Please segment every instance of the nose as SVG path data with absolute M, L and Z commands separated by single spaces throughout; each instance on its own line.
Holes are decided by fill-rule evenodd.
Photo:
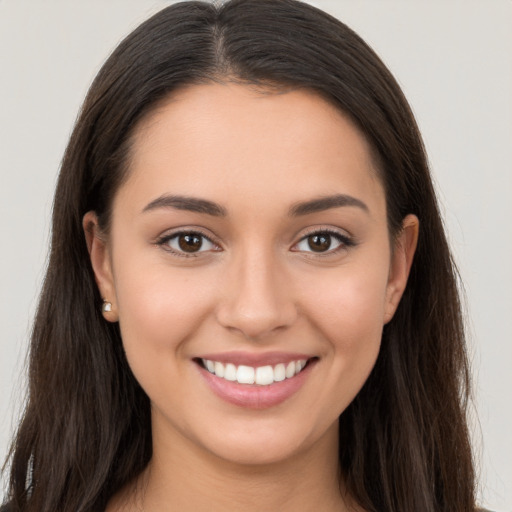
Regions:
M 252 255 L 240 256 L 237 261 L 233 262 L 225 276 L 220 300 L 217 307 L 217 320 L 222 326 L 251 340 L 261 340 L 289 327 L 294 323 L 297 317 L 297 309 L 294 301 L 291 282 L 270 251 L 270 254 L 254 253 Z

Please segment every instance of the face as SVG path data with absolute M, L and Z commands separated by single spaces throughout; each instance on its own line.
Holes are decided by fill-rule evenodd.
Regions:
M 180 446 L 239 463 L 268 463 L 287 459 L 321 444 L 336 445 L 338 417 L 360 391 L 378 356 L 383 326 L 392 317 L 406 283 L 417 231 L 417 220 L 408 217 L 395 247 L 391 246 L 387 225 L 385 195 L 364 138 L 345 116 L 313 93 L 302 91 L 273 94 L 237 84 L 191 86 L 175 94 L 137 128 L 128 177 L 115 196 L 109 238 L 101 238 L 93 212 L 85 216 L 91 259 L 102 295 L 112 303 L 112 312 L 104 314 L 109 321 L 119 321 L 126 356 L 134 374 L 151 400 L 154 444 Z

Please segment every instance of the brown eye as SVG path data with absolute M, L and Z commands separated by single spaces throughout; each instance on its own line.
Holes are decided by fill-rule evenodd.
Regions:
M 197 232 L 183 232 L 163 237 L 158 243 L 172 252 L 182 256 L 191 255 L 198 255 L 205 252 L 218 251 L 219 247 L 211 241 L 208 237 Z
M 327 253 L 332 254 L 336 253 L 338 249 L 353 247 L 355 243 L 351 238 L 341 233 L 326 231 L 318 231 L 310 234 L 301 239 L 291 250 L 306 253 L 318 253 L 316 254 Z
M 177 237 L 178 239 L 178 244 L 180 249 L 185 252 L 191 253 L 196 252 L 200 250 L 203 244 L 203 237 L 199 235 L 195 234 L 181 234 Z
M 314 234 L 307 237 L 307 243 L 310 250 L 314 252 L 323 252 L 327 251 L 331 248 L 332 238 L 330 234 L 324 233 L 317 233 L 319 234 Z

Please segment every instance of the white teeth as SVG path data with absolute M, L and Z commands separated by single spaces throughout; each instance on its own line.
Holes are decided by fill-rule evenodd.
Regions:
M 302 369 L 305 365 L 305 361 L 304 361 L 301 360 L 296 362 L 295 374 L 298 374 Z
M 228 363 L 225 368 L 224 377 L 226 380 L 233 381 L 237 380 L 237 369 L 235 365 L 230 363 Z
M 255 380 L 255 369 L 251 367 L 240 365 L 237 370 L 236 375 L 236 379 L 239 383 L 244 384 L 253 384 Z
M 286 366 L 285 374 L 286 378 L 290 378 L 294 376 L 295 374 L 295 366 L 296 368 L 295 362 L 291 361 L 293 362 L 288 363 L 287 368 Z
M 214 368 L 215 374 L 219 377 L 224 377 L 225 369 L 224 371 L 224 366 L 223 364 L 219 362 L 215 362 L 214 364 Z
M 279 364 L 274 367 L 274 381 L 279 382 L 285 380 L 286 376 L 285 371 L 285 365 L 283 364 Z
M 224 364 L 217 361 L 202 359 L 203 364 L 209 372 L 221 378 L 231 381 L 236 381 L 242 384 L 255 384 L 263 386 L 282 381 L 286 379 L 291 378 L 300 373 L 307 363 L 306 359 L 288 362 L 288 364 L 281 363 L 274 366 L 268 365 L 254 368 L 249 366 L 241 365 L 238 367 L 231 363 Z
M 264 366 L 256 368 L 256 372 L 255 383 L 259 385 L 266 385 L 270 384 L 274 382 L 274 369 L 270 366 Z

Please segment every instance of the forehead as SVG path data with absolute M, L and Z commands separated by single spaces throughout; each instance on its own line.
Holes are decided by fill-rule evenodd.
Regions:
M 140 123 L 134 134 L 127 185 L 138 197 L 153 198 L 164 193 L 204 196 L 221 203 L 240 195 L 244 204 L 264 197 L 268 201 L 287 203 L 313 196 L 329 195 L 334 192 L 376 196 L 381 201 L 383 193 L 367 142 L 351 121 L 337 109 L 318 95 L 306 90 L 296 90 L 280 93 L 237 84 L 207 84 L 187 87 L 175 93 Z

